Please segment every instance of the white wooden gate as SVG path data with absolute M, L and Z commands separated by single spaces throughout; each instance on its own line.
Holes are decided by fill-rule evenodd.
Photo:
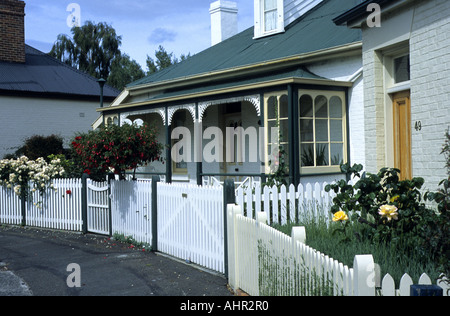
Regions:
M 108 182 L 96 182 L 90 179 L 87 179 L 87 228 L 88 232 L 90 232 L 105 235 L 111 235 L 110 222 L 110 215 L 109 198 L 108 194 L 109 190 Z
M 187 184 L 172 184 L 158 183 L 158 251 L 165 253 L 184 260 L 192 262 L 213 270 L 223 273 L 225 269 L 224 260 L 224 222 L 223 187 L 203 187 Z
M 132 236 L 136 241 L 152 245 L 152 216 L 151 212 L 152 200 L 152 182 L 149 180 L 125 181 L 117 181 L 115 180 L 111 182 L 111 201 L 112 229 L 113 233 L 121 234 L 128 237 Z

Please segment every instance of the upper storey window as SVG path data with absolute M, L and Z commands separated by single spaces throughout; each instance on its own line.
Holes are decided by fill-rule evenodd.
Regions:
M 261 37 L 284 31 L 284 4 L 283 0 L 255 0 L 255 38 Z

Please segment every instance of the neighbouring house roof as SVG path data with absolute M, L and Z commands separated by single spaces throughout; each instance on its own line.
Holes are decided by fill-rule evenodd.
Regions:
M 252 27 L 179 63 L 130 84 L 126 88 L 133 90 L 160 83 L 162 84 L 203 75 L 244 68 L 248 66 L 258 67 L 274 61 L 279 61 L 314 52 L 342 46 L 361 41 L 361 31 L 339 26 L 333 23 L 332 19 L 350 9 L 360 2 L 359 0 L 324 0 L 323 2 L 286 27 L 285 32 L 262 38 L 254 39 L 254 31 Z M 308 72 L 302 70 L 302 75 L 318 77 Z
M 92 98 L 98 98 L 100 94 L 99 84 L 95 78 L 83 72 L 73 68 L 38 50 L 30 46 L 26 45 L 26 61 L 24 64 L 18 63 L 0 62 L 0 94 L 18 94 L 23 95 L 27 94 L 42 95 L 48 95 L 69 97 Z M 121 92 L 105 84 L 104 89 L 104 96 L 106 100 L 113 100 Z

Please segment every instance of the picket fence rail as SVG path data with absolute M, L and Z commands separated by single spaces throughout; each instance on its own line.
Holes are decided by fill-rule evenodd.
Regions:
M 304 228 L 298 227 L 293 230 L 292 236 L 288 236 L 266 225 L 267 214 L 263 212 L 257 214 L 257 220 L 243 216 L 240 206 L 229 205 L 227 209 L 228 231 L 228 253 L 229 281 L 231 288 L 240 289 L 253 296 L 285 296 L 352 295 L 356 293 L 364 294 L 364 288 L 354 288 L 354 270 L 326 256 L 304 244 L 306 236 Z M 359 278 L 369 277 L 367 269 L 363 268 L 358 270 L 360 274 Z
M 13 189 L 8 189 L 4 186 L 0 186 L 0 224 L 19 225 L 22 223 L 21 200 L 19 196 L 14 193 Z
M 305 234 L 303 228 L 294 228 L 292 236 L 287 236 L 264 223 L 279 223 L 284 224 L 291 220 L 298 220 L 304 217 L 319 216 L 329 220 L 333 193 L 324 192 L 325 183 L 319 183 L 277 188 L 263 187 L 256 183 L 248 188 L 240 187 L 235 192 L 237 205 L 229 206 L 224 219 L 224 190 L 223 186 L 209 187 L 199 187 L 194 185 L 157 183 L 155 193 L 153 189 L 155 184 L 148 180 L 128 181 L 111 181 L 105 199 L 91 201 L 90 206 L 103 212 L 110 202 L 111 232 L 133 237 L 136 241 L 153 245 L 157 237 L 157 250 L 222 273 L 227 273 L 230 285 L 235 289 L 239 288 L 252 295 L 408 295 L 413 280 L 405 273 L 397 290 L 391 275 L 380 277 L 372 256 L 356 256 L 353 267 L 348 267 L 304 244 Z M 23 223 L 22 208 L 25 204 L 25 222 L 27 226 L 73 231 L 83 231 L 82 204 L 83 184 L 81 179 L 56 179 L 52 181 L 56 190 L 48 188 L 42 196 L 37 192 L 33 193 L 31 200 L 23 203 L 13 190 L 0 186 L 0 224 L 19 225 Z M 430 278 L 424 273 L 417 284 L 432 284 Z M 448 294 L 446 283 L 441 280 L 437 284 L 444 289 L 444 295 Z M 157 207 L 157 223 L 153 223 L 155 202 Z M 95 184 L 100 192 L 105 183 Z M 228 259 L 226 269 L 225 254 Z
M 320 183 L 311 183 L 287 186 L 283 185 L 279 187 L 275 186 L 271 187 L 267 186 L 262 187 L 260 183 L 255 182 L 252 186 L 245 187 L 241 187 L 236 190 L 236 203 L 241 207 L 243 216 L 255 219 L 256 214 L 263 211 L 268 213 L 268 219 L 271 224 L 276 223 L 283 225 L 290 221 L 298 222 L 299 220 L 307 218 L 322 218 L 326 220 L 330 220 L 330 209 L 335 193 L 332 191 L 328 193 L 325 190 L 326 182 Z
M 380 280 L 379 270 L 373 260 L 372 255 L 356 255 L 352 269 L 304 244 L 307 236 L 303 227 L 294 227 L 290 237 L 267 225 L 267 213 L 261 212 L 256 214 L 256 219 L 251 219 L 242 215 L 241 207 L 237 205 L 228 205 L 227 210 L 228 233 L 228 250 L 229 284 L 234 289 L 240 289 L 251 295 L 258 296 L 322 296 L 326 295 L 341 296 L 410 296 L 410 286 L 414 284 L 427 285 L 433 285 L 431 280 L 424 272 L 416 284 L 407 273 L 401 278 L 399 290 L 395 288 L 395 282 L 390 275 L 386 274 L 381 283 L 376 280 Z M 442 279 L 435 283 L 442 288 L 444 296 L 448 296 L 449 287 Z
M 81 194 L 82 188 L 81 179 L 56 179 L 52 181 L 54 189 L 48 187 L 42 195 L 38 191 L 32 192 L 29 200 L 24 203 L 25 209 L 25 225 L 35 227 L 73 231 L 82 231 L 81 202 Z M 19 196 L 16 195 L 13 190 L 0 185 L 0 223 L 16 225 L 21 225 L 23 220 L 22 209 L 22 203 Z

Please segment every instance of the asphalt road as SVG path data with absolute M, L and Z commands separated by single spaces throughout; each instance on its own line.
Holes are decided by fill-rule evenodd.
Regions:
M 221 275 L 212 273 L 161 255 L 133 248 L 128 244 L 115 241 L 101 236 L 8 226 L 0 226 L 0 296 L 20 296 L 24 295 L 41 296 L 233 296 L 227 287 L 227 280 Z M 77 266 L 67 268 L 73 263 Z

